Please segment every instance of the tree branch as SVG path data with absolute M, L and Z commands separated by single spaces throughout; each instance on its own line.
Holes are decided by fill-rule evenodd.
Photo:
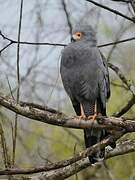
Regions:
M 121 110 L 113 114 L 113 116 L 118 117 L 119 117 L 126 113 L 135 103 L 135 96 L 132 96 L 132 97 L 125 106 L 122 107 Z
M 131 18 L 123 14 L 118 11 L 108 7 L 99 3 L 92 0 L 85 0 L 99 7 L 111 12 L 124 18 L 128 20 L 133 22 L 134 23 L 135 23 L 135 19 L 133 18 Z
M 123 73 L 122 73 L 118 67 L 113 64 L 109 63 L 108 62 L 109 67 L 114 71 L 115 71 L 115 72 L 119 77 L 123 83 L 127 86 L 128 90 L 132 92 L 131 93 L 135 96 L 135 87 L 131 84 L 129 80 L 127 80 Z
M 69 29 L 70 37 L 72 34 L 72 25 L 70 19 L 70 15 L 67 9 L 67 6 L 65 0 L 62 0 L 62 4 L 64 11 L 66 15 L 67 22 Z
M 41 180 L 45 178 L 48 180 L 56 180 L 54 179 L 61 180 L 67 178 L 76 173 L 90 166 L 90 163 L 87 158 L 85 158 L 75 163 L 64 168 L 59 169 L 55 171 L 53 171 L 47 172 L 40 176 L 39 177 L 40 180 Z M 107 151 L 106 152 L 106 158 L 104 159 L 108 159 L 119 155 L 123 155 L 131 152 L 135 152 L 135 140 L 127 140 L 129 141 L 122 142 L 116 145 L 118 146 L 113 150 Z M 98 163 L 96 164 L 95 164 L 97 168 L 100 168 L 101 166 L 102 165 Z
M 18 38 L 17 42 L 18 40 L 17 47 L 17 57 L 16 64 L 17 72 L 16 70 L 17 82 L 17 95 L 16 99 L 17 103 L 19 103 L 20 95 L 20 45 L 19 41 L 20 43 L 21 33 L 22 22 L 23 8 L 23 0 L 21 0 L 20 5 L 20 14 L 19 18 L 18 33 Z M 15 119 L 15 123 L 13 129 L 13 143 L 12 158 L 12 165 L 14 166 L 15 161 L 16 147 L 17 132 L 18 124 L 18 115 L 16 112 Z
M 40 176 L 38 174 L 37 180 L 39 176 L 39 179 L 41 180 L 44 179 L 56 179 L 60 180 L 59 178 L 63 179 L 68 177 L 85 168 L 89 167 L 91 165 L 87 158 L 82 158 L 81 160 L 77 162 L 63 168 L 56 169 L 55 171 L 50 171 L 46 172 Z M 117 156 L 126 154 L 131 152 L 135 152 L 135 140 L 129 140 L 122 142 L 118 143 L 115 149 L 111 150 L 106 150 L 106 155 L 105 159 L 108 159 Z M 26 170 L 27 172 L 27 174 L 34 173 L 38 170 L 41 172 L 47 171 L 46 170 L 46 168 L 44 168 L 51 165 L 46 165 L 46 166 L 37 168 L 27 169 L 8 169 L 10 170 L 4 169 L 6 170 L 2 170 L 1 169 L 0 174 L 3 175 L 7 174 L 6 175 L 11 173 L 12 174 L 17 174 L 17 172 L 21 174 L 26 174 Z M 35 172 L 33 171 L 31 172 L 29 171 L 33 169 L 37 170 Z M 100 165 L 97 162 L 96 166 Z M 31 180 L 33 179 L 35 178 L 31 178 Z
M 39 43 L 35 42 L 21 41 L 19 43 L 23 45 L 23 44 L 26 45 L 40 45 L 55 46 L 59 46 L 64 47 L 68 44 L 57 43 L 53 43 L 43 42 L 44 43 L 37 42 Z M 97 46 L 100 48 L 113 45 L 118 44 L 119 44 L 130 41 L 135 40 L 135 37 L 131 37 L 131 38 L 124 39 L 119 41 L 112 42 L 99 45 Z M 6 36 L 0 31 L 0 36 L 4 39 L 10 42 L 5 46 L 5 47 L 0 50 L 0 54 L 1 53 L 12 44 L 17 44 L 18 42 L 19 41 L 14 40 L 10 38 L 9 38 Z
M 41 172 L 46 171 L 54 170 L 65 167 L 74 163 L 80 160 L 85 158 L 90 155 L 92 155 L 92 154 L 97 152 L 99 149 L 99 148 L 101 149 L 108 145 L 114 141 L 115 141 L 119 138 L 125 133 L 123 132 L 119 133 L 117 133 L 113 136 L 111 136 L 92 146 L 86 149 L 85 150 L 74 155 L 75 156 L 70 158 L 70 159 L 57 162 L 58 163 L 53 163 L 48 165 L 36 168 L 22 169 L 17 169 L 13 168 L 13 169 L 0 170 L 0 175 L 5 175 L 22 174 L 29 174 Z
M 130 3 L 130 0 L 111 0 L 114 1 L 127 3 Z
M 127 119 L 126 121 L 121 118 L 109 117 L 110 118 L 104 117 L 99 117 L 98 116 L 97 121 L 91 121 L 79 120 L 79 118 L 77 117 L 69 117 L 61 113 L 56 113 L 57 111 L 54 110 L 55 113 L 50 112 L 48 111 L 50 108 L 46 108 L 47 110 L 41 110 L 41 106 L 40 105 L 40 109 L 36 108 L 34 108 L 31 106 L 26 105 L 25 107 L 21 106 L 21 104 L 17 104 L 16 101 L 10 98 L 5 97 L 1 95 L 0 98 L 0 105 L 1 105 L 12 111 L 17 113 L 25 117 L 42 122 L 52 125 L 60 126 L 64 127 L 73 128 L 85 129 L 83 128 L 95 128 L 99 129 L 103 128 L 108 129 L 112 129 L 116 131 L 120 131 L 123 129 L 124 129 L 128 132 L 134 132 L 135 130 L 135 121 L 129 120 Z

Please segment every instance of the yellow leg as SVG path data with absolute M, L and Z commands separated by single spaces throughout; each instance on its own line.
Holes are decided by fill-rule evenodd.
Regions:
M 95 101 L 94 111 L 94 115 L 87 116 L 89 117 L 87 118 L 90 120 L 96 120 L 97 116 L 97 103 Z
M 80 104 L 81 112 L 81 116 L 79 116 L 79 119 L 86 119 L 86 116 L 84 112 L 82 104 Z

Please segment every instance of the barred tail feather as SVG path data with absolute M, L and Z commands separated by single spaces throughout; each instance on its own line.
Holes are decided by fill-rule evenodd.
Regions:
M 99 142 L 103 139 L 104 139 L 106 135 L 106 131 L 104 129 L 102 130 L 90 129 L 86 129 L 84 130 L 84 134 L 85 144 L 86 148 L 90 147 L 95 144 Z M 90 162 L 93 164 L 104 159 L 105 152 L 105 148 L 101 149 L 99 147 L 99 149 L 96 153 L 91 155 L 88 157 Z

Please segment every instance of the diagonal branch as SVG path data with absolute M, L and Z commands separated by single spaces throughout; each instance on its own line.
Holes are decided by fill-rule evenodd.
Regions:
M 99 7 L 111 12 L 114 14 L 118 15 L 134 23 L 135 23 L 135 19 L 133 18 L 131 18 L 123 14 L 118 11 L 108 7 L 99 3 L 92 0 L 85 0 Z
M 135 96 L 132 96 L 132 97 L 125 106 L 122 107 L 121 110 L 113 114 L 113 116 L 118 117 L 119 117 L 126 113 L 135 103 Z
M 90 166 L 90 164 L 88 160 L 88 159 L 85 158 L 75 163 L 64 168 L 59 169 L 54 171 L 46 172 L 42 175 L 40 177 L 39 175 L 39 179 L 41 180 L 45 178 L 53 180 L 57 179 L 58 180 L 62 180 L 69 177 L 70 176 Z M 135 140 L 130 140 L 120 143 L 118 143 L 116 148 L 114 150 L 108 151 L 106 153 L 106 158 L 104 159 L 110 159 L 108 158 L 114 157 L 119 155 L 123 155 L 131 152 L 135 152 Z M 98 164 L 98 163 L 94 165 L 98 168 L 102 167 L 101 166 L 101 164 Z M 31 179 L 34 180 L 34 179 L 35 178 Z
M 135 103 L 135 86 L 132 84 L 130 82 L 124 75 L 121 71 L 116 65 L 109 63 L 108 62 L 109 67 L 116 73 L 123 83 L 125 86 L 126 84 L 127 89 L 132 93 L 132 97 L 125 106 L 122 107 L 120 111 L 115 113 L 116 114 L 112 114 L 116 117 L 119 117 L 126 113 Z
M 127 86 L 128 90 L 132 92 L 131 93 L 135 96 L 135 87 L 131 84 L 129 80 L 127 80 L 125 76 L 124 77 L 124 73 L 123 75 L 122 73 L 118 67 L 113 64 L 109 63 L 108 62 L 109 67 L 114 71 L 115 71 L 115 72 L 119 77 L 123 83 Z
M 111 136 L 103 140 L 99 143 L 96 144 L 91 147 L 90 147 L 85 150 L 74 155 L 75 156 L 70 158 L 70 159 L 57 162 L 58 163 L 54 163 L 41 167 L 37 168 L 25 169 L 14 169 L 16 168 L 12 169 L 2 170 L 0 171 L 0 175 L 5 175 L 22 174 L 29 174 L 41 172 L 46 171 L 54 170 L 65 167 L 72 164 L 85 158 L 90 155 L 91 155 L 99 150 L 100 147 L 101 149 L 108 145 L 112 142 L 115 141 L 123 135 L 125 133 L 121 132 L 123 133 L 117 133 L 113 136 Z

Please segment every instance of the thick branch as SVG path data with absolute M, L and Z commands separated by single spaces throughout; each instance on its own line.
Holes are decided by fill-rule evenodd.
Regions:
M 57 169 L 54 171 L 45 172 L 43 176 L 42 174 L 40 177 L 40 180 L 43 179 L 58 179 L 58 180 L 66 178 L 87 167 L 90 166 L 90 165 L 89 161 L 85 158 L 84 158 L 79 161 L 63 168 Z M 122 155 L 135 151 L 135 140 L 129 140 L 122 142 L 118 143 L 115 149 L 111 150 L 107 150 L 106 153 L 106 158 L 104 159 L 108 159 L 115 156 Z M 2 170 L 4 171 L 0 171 L 0 173 L 5 173 L 5 171 L 7 175 L 8 171 L 7 173 L 7 170 Z M 13 173 L 13 169 L 10 169 L 9 171 Z M 21 169 L 22 171 L 22 175 L 24 170 L 22 170 L 21 168 L 20 171 L 21 173 Z M 17 168 L 16 171 L 18 170 Z M 29 170 L 28 168 L 27 170 Z M 43 171 L 45 171 L 44 169 Z M 26 170 L 25 171 L 26 173 Z
M 90 162 L 88 161 L 89 160 L 85 158 L 75 163 L 64 168 L 49 172 L 45 173 L 43 173 L 45 174 L 38 177 L 40 177 L 39 179 L 41 180 L 45 178 L 48 180 L 56 180 L 54 179 L 61 180 L 67 178 L 76 173 L 90 166 Z M 129 141 L 122 142 L 116 145 L 118 146 L 113 150 L 107 151 L 106 152 L 106 159 L 120 155 L 123 155 L 131 152 L 135 152 L 135 140 L 127 140 Z M 97 168 L 100 168 L 101 166 L 101 164 L 97 164 L 99 163 L 96 164 Z
M 106 153 L 106 157 L 107 159 L 115 156 L 122 155 L 132 152 L 134 152 L 135 150 L 135 140 L 128 140 L 118 143 L 116 148 L 112 150 L 107 150 Z
M 112 129 L 122 131 L 120 130 L 124 129 L 128 132 L 135 132 L 135 121 L 128 120 L 124 121 L 123 120 L 122 118 L 108 117 L 110 118 L 105 117 L 101 117 L 97 118 L 97 121 L 90 121 L 80 120 L 76 117 L 68 117 L 65 115 L 56 111 L 54 110 L 55 114 L 49 111 L 47 111 L 51 108 L 47 108 L 47 110 L 41 110 L 41 105 L 39 110 L 39 108 L 34 108 L 31 106 L 25 105 L 25 107 L 21 106 L 21 104 L 17 104 L 16 101 L 10 98 L 7 98 L 1 95 L 0 98 L 0 105 L 1 105 L 12 111 L 21 115 L 28 118 L 42 122 L 53 125 L 61 126 L 71 128 L 82 128 L 80 129 L 89 128 L 93 128 L 102 129 L 100 128 Z
M 67 160 L 59 161 L 60 162 L 50 164 L 43 167 L 34 168 L 26 169 L 10 169 L 2 170 L 0 171 L 0 175 L 5 175 L 22 174 L 29 174 L 41 172 L 46 171 L 54 170 L 65 167 L 74 163 L 80 160 L 85 158 L 90 155 L 91 155 L 99 150 L 99 148 L 101 149 L 108 145 L 114 141 L 115 141 L 119 138 L 125 133 L 123 132 L 121 133 L 117 133 L 113 136 L 111 136 L 101 141 L 101 142 L 94 145 L 79 153 L 78 153 L 71 158 Z

